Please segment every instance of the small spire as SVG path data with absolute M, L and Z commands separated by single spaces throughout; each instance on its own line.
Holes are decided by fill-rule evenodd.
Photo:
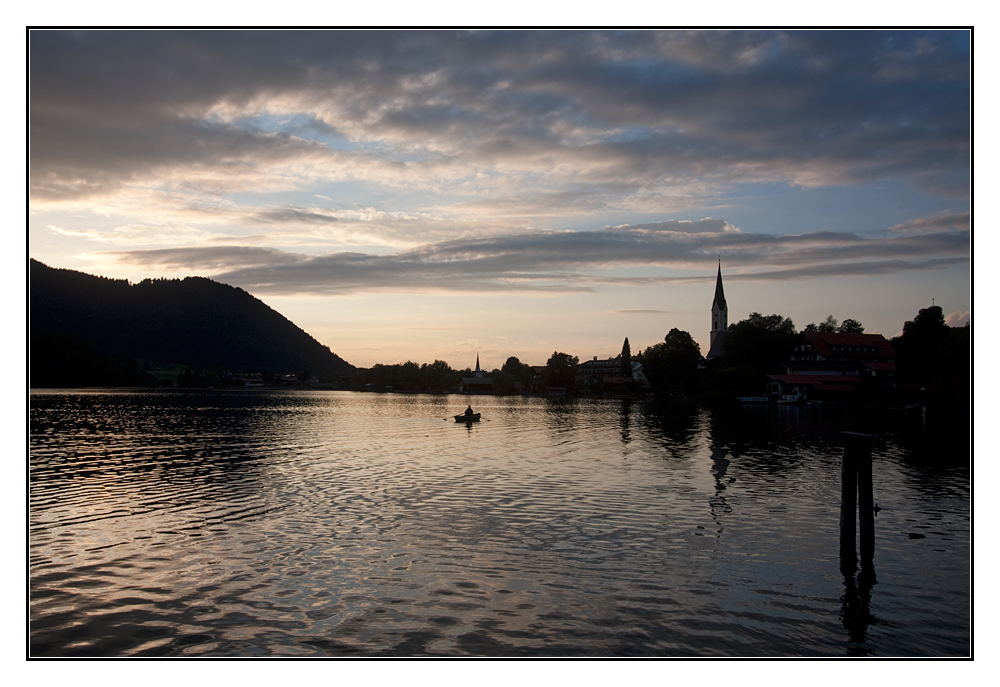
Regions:
M 478 352 L 477 353 L 476 367 L 475 370 L 476 372 L 480 372 L 480 364 Z
M 721 273 L 721 256 L 719 262 L 715 295 L 712 306 L 714 308 L 718 304 L 719 308 L 724 310 L 727 308 L 724 294 L 723 283 Z

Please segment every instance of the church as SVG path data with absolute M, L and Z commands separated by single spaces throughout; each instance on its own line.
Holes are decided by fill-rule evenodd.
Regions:
M 705 357 L 707 361 L 722 357 L 723 353 L 722 345 L 728 325 L 728 310 L 724 293 L 721 271 L 721 260 L 720 258 L 717 276 L 715 294 L 711 309 L 712 325 L 710 336 L 710 342 L 709 351 Z
M 470 394 L 491 394 L 493 391 L 493 379 L 485 377 L 485 373 L 480 367 L 479 356 L 477 352 L 476 365 L 474 373 L 474 377 L 462 377 L 459 386 L 459 393 Z

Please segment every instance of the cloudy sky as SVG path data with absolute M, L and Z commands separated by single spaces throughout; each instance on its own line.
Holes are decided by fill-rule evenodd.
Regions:
M 442 359 L 459 368 L 474 364 L 477 350 L 486 368 L 499 367 L 510 354 L 539 365 L 556 349 L 585 358 L 617 354 L 626 335 L 634 350 L 656 343 L 673 327 L 689 331 L 707 352 L 716 268 L 721 259 L 732 323 L 754 311 L 791 317 L 799 328 L 830 315 L 861 320 L 867 330 L 892 336 L 933 298 L 956 325 L 970 318 L 970 36 L 967 31 L 673 32 L 32 32 L 29 37 L 30 179 L 29 254 L 49 265 L 128 279 L 202 275 L 252 292 L 354 365 Z

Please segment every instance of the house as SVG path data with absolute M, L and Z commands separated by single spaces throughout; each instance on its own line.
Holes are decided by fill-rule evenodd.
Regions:
M 585 383 L 590 382 L 594 383 L 602 381 L 606 377 L 620 375 L 621 361 L 621 355 L 616 357 L 605 359 L 599 359 L 596 355 L 592 359 L 578 365 L 578 373 L 583 379 Z
M 648 381 L 644 374 L 642 365 L 643 364 L 637 361 L 632 361 L 631 365 L 632 369 L 632 380 L 648 385 Z
M 844 394 L 857 388 L 863 382 L 862 377 L 838 374 L 829 375 L 813 374 L 768 374 L 767 394 L 781 402 L 787 403 L 808 400 L 841 400 Z
M 621 363 L 621 355 L 606 359 L 600 359 L 596 356 L 578 366 L 578 383 L 592 392 L 602 392 L 606 394 L 623 393 L 633 393 L 635 389 L 634 383 L 641 384 L 644 388 L 648 388 L 649 384 L 643 372 L 642 365 L 639 361 L 631 361 L 631 374 L 622 376 Z
M 621 355 L 615 357 L 601 360 L 595 355 L 592 360 L 586 361 L 578 366 L 578 374 L 585 383 L 594 383 L 606 380 L 610 377 L 618 377 L 620 384 L 629 381 L 621 373 Z M 631 361 L 631 371 L 630 380 L 642 382 L 646 381 L 642 368 L 642 364 L 637 361 Z
M 849 392 L 869 384 L 872 380 L 887 381 L 894 377 L 896 369 L 894 348 L 881 334 L 848 334 L 817 332 L 803 332 L 786 362 L 776 368 L 768 377 L 767 394 L 781 402 L 795 402 L 805 400 L 843 400 Z
M 817 332 L 803 332 L 789 357 L 789 361 L 895 363 L 895 351 L 891 344 L 880 334 L 848 334 Z

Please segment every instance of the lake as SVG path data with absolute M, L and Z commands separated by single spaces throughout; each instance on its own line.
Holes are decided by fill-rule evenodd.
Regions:
M 35 391 L 30 395 L 30 651 L 33 656 L 878 656 L 968 656 L 971 651 L 971 486 L 968 426 L 934 434 L 918 421 L 853 417 L 847 410 L 793 406 L 673 407 L 642 401 L 376 394 L 333 391 Z M 873 454 L 876 540 L 874 571 L 842 570 L 839 552 L 841 430 L 878 431 L 885 440 Z M 471 402 L 484 421 L 467 425 L 449 419 Z

